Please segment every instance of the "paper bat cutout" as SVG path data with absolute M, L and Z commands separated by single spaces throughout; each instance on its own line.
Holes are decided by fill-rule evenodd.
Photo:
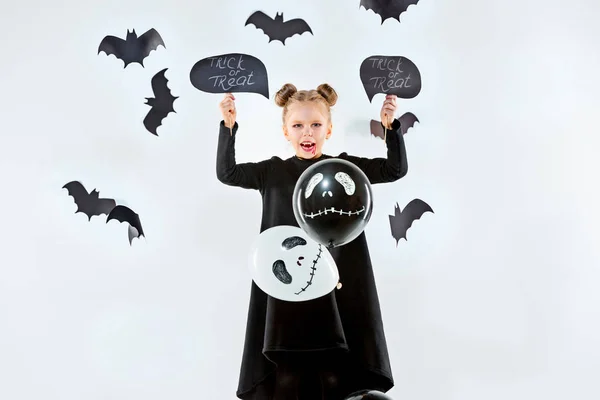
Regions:
M 396 247 L 401 238 L 407 239 L 406 237 L 407 231 L 415 220 L 420 219 L 425 212 L 433 212 L 432 208 L 425 202 L 419 199 L 414 199 L 407 204 L 402 212 L 397 202 L 394 215 L 389 215 L 390 224 L 392 237 L 396 240 Z
M 157 50 L 159 45 L 166 47 L 161 36 L 156 30 L 152 28 L 138 37 L 134 28 L 131 32 L 127 30 L 126 40 L 115 36 L 106 36 L 101 42 L 98 49 L 98 54 L 103 51 L 108 55 L 114 55 L 124 62 L 124 68 L 133 63 L 138 63 L 144 67 L 143 60 L 149 55 L 152 50 Z
M 392 18 L 398 20 L 400 23 L 400 15 L 407 10 L 410 5 L 416 5 L 419 0 L 360 0 L 359 9 L 362 5 L 366 10 L 371 10 L 380 16 L 382 20 L 382 24 L 387 19 Z
M 123 205 L 118 205 L 112 209 L 107 218 L 107 223 L 111 220 L 116 220 L 120 222 L 126 222 L 129 224 L 128 231 L 128 235 L 130 246 L 132 243 L 133 238 L 138 238 L 141 236 L 145 236 L 142 228 L 140 219 L 138 214 L 129 208 Z
M 116 205 L 116 201 L 113 199 L 103 198 L 99 198 L 99 192 L 95 189 L 88 193 L 82 183 L 78 181 L 71 181 L 63 186 L 62 188 L 67 190 L 69 195 L 73 197 L 76 205 L 77 205 L 77 209 L 75 213 L 81 212 L 87 215 L 90 222 L 92 217 L 104 214 L 108 215 Z
M 301 34 L 308 32 L 313 33 L 308 24 L 302 19 L 298 18 L 283 22 L 283 13 L 276 13 L 275 18 L 272 18 L 261 11 L 255 11 L 247 20 L 245 25 L 254 24 L 257 29 L 261 29 L 269 38 L 269 43 L 277 39 L 285 45 L 285 40 L 297 34 Z
M 410 112 L 406 112 L 401 116 L 398 119 L 400 123 L 400 130 L 403 135 L 406 134 L 409 129 L 413 127 L 415 122 L 420 122 L 414 114 Z M 373 136 L 381 138 L 383 140 L 385 140 L 385 132 L 383 127 L 380 121 L 371 119 L 370 124 L 370 131 Z
M 168 68 L 165 68 L 152 77 L 151 83 L 155 98 L 146 98 L 146 104 L 152 107 L 142 122 L 148 131 L 157 136 L 157 128 L 162 125 L 162 121 L 171 112 L 177 113 L 176 112 L 173 107 L 174 102 L 179 96 L 173 96 L 167 84 L 169 80 L 165 77 L 165 73 Z

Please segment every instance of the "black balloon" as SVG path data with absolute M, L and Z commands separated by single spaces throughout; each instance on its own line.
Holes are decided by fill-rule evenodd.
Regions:
M 390 397 L 383 393 L 375 390 L 361 390 L 361 391 L 353 393 L 343 400 L 392 400 Z
M 353 240 L 363 232 L 370 219 L 372 212 L 372 191 L 370 182 L 364 172 L 351 162 L 337 158 L 332 158 L 317 162 L 303 172 L 296 184 L 293 196 L 293 208 L 296 220 L 301 228 L 314 240 L 330 248 L 341 246 Z

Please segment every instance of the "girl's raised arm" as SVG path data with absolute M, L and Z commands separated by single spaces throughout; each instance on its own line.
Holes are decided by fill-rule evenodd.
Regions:
M 217 177 L 221 182 L 231 186 L 236 186 L 248 189 L 254 189 L 262 191 L 264 184 L 269 162 L 268 160 L 257 163 L 247 163 L 237 164 L 235 158 L 235 139 L 238 128 L 236 120 L 237 116 L 237 112 L 235 104 L 235 98 L 232 93 L 225 93 L 223 100 L 219 104 L 219 108 L 221 112 L 223 119 L 220 124 L 218 143 L 216 170 Z
M 346 153 L 341 153 L 340 158 L 346 159 L 359 167 L 367 176 L 371 184 L 393 182 L 405 176 L 408 171 L 408 167 L 406 151 L 403 135 L 400 129 L 400 120 L 394 119 L 386 134 L 387 158 L 367 158 L 351 156 Z
M 218 146 L 216 164 L 216 172 L 218 180 L 226 185 L 241 187 L 247 189 L 254 189 L 262 191 L 265 186 L 265 182 L 271 160 L 266 160 L 256 163 L 252 162 L 236 164 L 235 155 L 235 139 L 238 128 L 237 122 L 230 128 L 225 125 L 224 121 L 221 121 L 219 131 Z

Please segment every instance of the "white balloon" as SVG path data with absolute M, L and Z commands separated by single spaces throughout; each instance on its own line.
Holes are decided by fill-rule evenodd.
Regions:
M 306 301 L 324 296 L 334 290 L 339 281 L 339 272 L 334 260 L 327 248 L 309 237 L 300 227 L 282 225 L 270 228 L 262 232 L 255 242 L 250 252 L 249 265 L 252 278 L 258 287 L 270 296 L 282 300 L 294 302 Z

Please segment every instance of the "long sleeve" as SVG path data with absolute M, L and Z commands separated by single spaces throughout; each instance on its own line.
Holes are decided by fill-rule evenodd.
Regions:
M 400 131 L 400 121 L 396 118 L 392 124 L 392 129 L 387 131 L 386 139 L 387 151 L 387 158 L 366 158 L 353 156 L 342 153 L 340 157 L 348 160 L 356 165 L 365 173 L 372 184 L 389 182 L 393 182 L 405 176 L 408 171 L 408 167 L 406 151 L 403 135 Z
M 266 160 L 256 163 L 252 162 L 236 164 L 235 155 L 235 139 L 238 127 L 237 121 L 231 130 L 224 125 L 224 121 L 220 122 L 218 144 L 216 163 L 216 174 L 219 181 L 230 186 L 235 186 L 247 189 L 255 189 L 262 192 L 265 186 L 266 176 L 268 172 L 270 164 L 270 160 Z

